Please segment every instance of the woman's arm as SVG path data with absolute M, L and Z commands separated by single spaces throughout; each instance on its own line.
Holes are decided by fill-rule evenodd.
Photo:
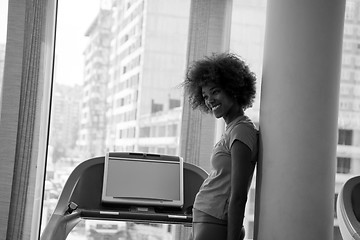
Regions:
M 239 140 L 235 140 L 231 147 L 231 159 L 232 163 L 231 170 L 231 192 L 229 201 L 228 218 L 228 235 L 227 240 L 238 240 L 243 239 L 242 233 L 241 229 L 243 225 L 244 212 L 247 199 L 247 193 L 249 177 L 253 168 L 251 161 L 251 149 Z

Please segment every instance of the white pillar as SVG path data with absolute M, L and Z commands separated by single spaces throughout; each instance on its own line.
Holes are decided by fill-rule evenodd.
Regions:
M 255 239 L 262 240 L 305 240 L 333 239 L 333 211 L 337 133 L 338 100 L 341 58 L 342 37 L 344 20 L 345 0 L 268 0 L 266 37 L 265 42 L 261 105 L 260 116 L 261 150 L 257 178 L 257 185 L 255 227 Z

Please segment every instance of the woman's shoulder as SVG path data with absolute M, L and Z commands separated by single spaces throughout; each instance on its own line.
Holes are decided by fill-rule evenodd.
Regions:
M 252 121 L 247 117 L 242 117 L 244 118 L 239 118 L 235 123 L 234 121 L 232 126 L 226 130 L 225 136 L 227 137 L 228 143 L 227 145 L 230 149 L 235 140 L 238 140 L 246 144 L 251 150 L 255 150 L 258 140 L 258 131 Z
M 236 131 L 236 130 L 238 131 L 244 128 L 252 132 L 257 133 L 258 131 L 255 124 L 253 122 L 250 118 L 245 115 L 244 115 L 240 117 L 239 117 L 232 122 L 231 126 L 229 125 L 226 130 L 229 133 L 234 130 Z

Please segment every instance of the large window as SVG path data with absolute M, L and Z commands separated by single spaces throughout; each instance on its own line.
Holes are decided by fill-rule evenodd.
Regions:
M 119 1 L 77 0 L 77 1 L 58 1 L 57 34 L 55 53 L 55 70 L 46 175 L 45 191 L 43 200 L 42 229 L 44 228 L 56 206 L 57 200 L 69 175 L 77 165 L 90 158 L 104 155 L 109 151 L 145 152 L 174 155 L 179 155 L 179 145 L 183 92 L 178 86 L 182 80 L 185 73 L 190 5 L 190 0 L 152 1 L 143 0 Z M 81 221 L 70 234 L 69 239 L 131 239 L 168 239 L 175 239 L 179 227 L 163 224 L 137 224 L 122 222 L 106 222 L 94 220 Z
M 42 228 L 46 225 L 68 176 L 75 167 L 86 159 L 103 155 L 108 151 L 134 151 L 178 155 L 182 122 L 183 98 L 182 90 L 176 87 L 182 80 L 186 68 L 190 9 L 190 0 L 153 1 L 149 0 L 110 1 L 90 0 L 78 0 L 74 1 L 59 1 L 58 10 L 54 85 L 53 90 L 50 135 L 47 160 L 45 188 L 43 204 Z M 356 0 L 347 0 L 343 50 L 339 113 L 339 133 L 337 167 L 337 173 L 347 174 L 360 172 L 359 165 L 360 128 L 359 103 L 360 92 L 357 87 L 360 74 L 358 67 L 358 46 L 360 1 Z M 258 77 L 257 96 L 253 107 L 246 112 L 258 125 L 259 121 L 260 97 L 265 26 L 266 0 L 249 1 L 239 0 L 233 2 L 229 49 L 244 58 Z M 138 224 L 119 222 L 82 221 L 70 234 L 69 239 L 121 239 L 129 233 L 140 239 L 177 239 L 178 230 L 174 225 Z M 247 234 L 250 239 L 254 228 L 255 183 L 250 188 L 249 202 L 244 223 Z M 210 164 L 201 162 L 201 167 L 208 169 Z
M 55 70 L 50 128 L 42 222 L 43 229 L 51 215 L 66 180 L 73 169 L 84 160 L 97 156 L 102 156 L 108 151 L 134 151 L 176 155 L 180 154 L 179 143 L 181 131 L 183 92 L 178 86 L 183 81 L 187 60 L 187 52 L 191 0 L 151 1 L 144 0 L 99 2 L 95 0 L 87 1 L 76 1 L 59 1 L 58 6 Z M 238 54 L 248 63 L 259 79 L 257 87 L 258 93 L 254 106 L 246 112 L 258 125 L 259 119 L 259 106 L 263 43 L 265 24 L 265 0 L 250 4 L 246 1 L 235 1 L 233 8 L 230 43 L 230 51 Z M 119 222 L 83 221 L 70 234 L 70 239 L 112 239 L 131 234 L 138 239 L 179 239 L 180 235 L 178 227 L 153 224 L 148 225 Z M 248 237 L 252 235 L 254 211 L 254 183 L 246 223 L 249 230 Z M 201 166 L 208 170 L 210 161 Z M 88 11 L 80 11 L 85 4 Z M 184 234 L 190 233 L 184 230 Z

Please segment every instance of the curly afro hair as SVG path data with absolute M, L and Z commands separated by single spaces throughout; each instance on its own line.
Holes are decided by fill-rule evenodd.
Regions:
M 237 101 L 244 111 L 247 108 L 251 107 L 255 97 L 256 91 L 256 77 L 254 73 L 250 71 L 250 70 L 246 63 L 234 54 L 228 53 L 223 53 L 219 54 L 216 54 L 194 62 L 190 66 L 186 74 L 186 78 L 183 84 L 185 90 L 189 97 L 189 102 L 193 109 L 199 108 L 203 112 L 208 113 L 212 111 L 206 106 L 202 93 L 202 87 L 210 83 L 212 83 L 219 87 L 223 90 L 236 101 Z

